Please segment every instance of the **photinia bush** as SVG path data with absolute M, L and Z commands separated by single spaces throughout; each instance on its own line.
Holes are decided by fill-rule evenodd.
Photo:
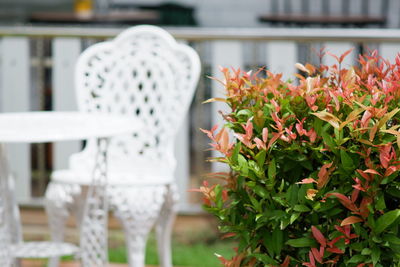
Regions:
M 220 130 L 216 125 L 210 131 L 202 129 L 212 140 L 212 148 L 222 153 L 222 157 L 213 159 L 228 164 L 231 170 L 229 174 L 220 173 L 214 174 L 226 182 L 210 186 L 207 181 L 198 191 L 204 193 L 204 208 L 219 219 L 221 231 L 225 237 L 238 240 L 237 254 L 231 259 L 219 258 L 225 266 L 358 266 L 400 266 L 399 207 L 400 201 L 400 182 L 398 178 L 400 167 L 400 108 L 400 55 L 392 64 L 378 56 L 376 51 L 359 57 L 359 64 L 345 68 L 341 62 L 349 51 L 337 58 L 337 64 L 330 66 L 296 65 L 303 75 L 297 75 L 297 82 L 282 81 L 282 75 L 261 70 L 254 74 L 223 68 L 226 98 L 209 100 L 226 102 L 232 111 L 222 115 L 226 123 Z

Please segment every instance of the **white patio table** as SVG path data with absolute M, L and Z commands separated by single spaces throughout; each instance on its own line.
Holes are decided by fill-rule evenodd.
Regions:
M 80 253 L 82 262 L 82 266 L 93 266 L 100 267 L 108 265 L 107 244 L 107 229 L 108 207 L 106 194 L 107 174 L 107 146 L 111 137 L 118 135 L 129 134 L 140 129 L 141 125 L 129 118 L 125 117 L 113 115 L 92 114 L 75 112 L 28 112 L 24 113 L 4 113 L 0 114 L 0 143 L 36 143 L 75 140 L 97 139 L 97 148 L 96 163 L 93 172 L 93 178 L 92 183 L 88 190 L 87 200 L 85 206 L 83 220 L 81 225 L 80 248 Z

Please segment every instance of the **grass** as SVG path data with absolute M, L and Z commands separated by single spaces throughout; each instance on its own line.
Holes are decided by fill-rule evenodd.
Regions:
M 234 244 L 231 242 L 222 241 L 208 242 L 189 242 L 191 243 L 175 241 L 173 244 L 173 266 L 180 266 L 203 267 L 214 267 L 220 265 L 219 261 L 213 253 L 217 253 L 226 257 L 232 257 Z M 146 257 L 146 264 L 151 265 L 158 265 L 158 259 L 156 242 L 154 236 L 151 236 L 147 244 Z M 127 263 L 126 249 L 123 245 L 109 250 L 109 256 L 110 262 L 121 263 Z
M 173 263 L 174 266 L 206 267 L 211 267 L 220 266 L 220 262 L 215 255 L 215 253 L 219 254 L 229 259 L 233 254 L 233 248 L 235 245 L 233 242 L 217 240 L 216 238 L 206 233 L 198 233 L 182 238 L 182 236 L 176 239 L 173 243 L 172 251 Z M 154 235 L 150 235 L 147 245 L 146 254 L 146 265 L 158 265 L 157 244 Z M 127 263 L 126 247 L 123 244 L 109 249 L 109 261 L 115 263 Z M 73 257 L 63 257 L 63 260 L 67 261 L 71 261 Z

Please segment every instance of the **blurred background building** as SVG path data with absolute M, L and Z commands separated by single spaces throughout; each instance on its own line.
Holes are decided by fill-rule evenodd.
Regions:
M 398 15 L 400 8 L 399 1 L 395 0 L 280 0 L 249 0 L 245 1 L 235 0 L 221 0 L 217 1 L 209 0 L 198 1 L 194 0 L 100 0 L 92 2 L 94 9 L 105 11 L 154 10 L 160 13 L 161 17 L 157 24 L 196 25 L 203 27 L 266 27 L 265 22 L 260 21 L 260 17 L 267 15 L 285 14 L 310 15 L 325 15 L 340 16 L 347 15 L 385 17 L 384 27 L 397 28 L 400 23 Z M 39 12 L 72 12 L 78 1 L 70 0 L 0 0 L 0 18 L 3 23 L 28 23 L 32 18 L 32 14 Z M 296 22 L 291 24 L 296 27 Z M 354 25 L 348 22 L 348 26 Z M 314 27 L 319 25 L 314 23 Z

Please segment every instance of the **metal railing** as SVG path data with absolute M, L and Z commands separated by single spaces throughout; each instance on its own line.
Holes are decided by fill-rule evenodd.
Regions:
M 296 72 L 294 63 L 307 61 L 316 62 L 318 58 L 313 51 L 325 46 L 331 53 L 340 54 L 352 47 L 356 48 L 346 60 L 345 64 L 355 64 L 357 52 L 378 49 L 383 57 L 393 58 L 400 49 L 400 30 L 390 29 L 351 29 L 241 28 L 165 28 L 177 39 L 188 43 L 198 51 L 203 65 L 203 73 L 186 123 L 181 131 L 176 149 L 177 159 L 181 162 L 176 174 L 181 193 L 181 211 L 192 212 L 199 210 L 198 195 L 186 193 L 188 188 L 197 187 L 200 183 L 203 174 L 222 167 L 218 165 L 208 166 L 205 158 L 211 154 L 206 151 L 208 140 L 198 129 L 209 128 L 216 123 L 221 123 L 216 111 L 227 109 L 224 105 L 215 103 L 202 106 L 201 102 L 210 97 L 220 95 L 222 90 L 219 85 L 211 81 L 207 76 L 219 76 L 219 66 L 249 69 L 264 66 L 273 71 L 283 72 L 285 77 L 289 77 Z M 72 110 L 76 109 L 73 85 L 73 72 L 75 61 L 83 49 L 92 44 L 115 36 L 125 28 L 17 26 L 0 26 L 0 111 L 21 111 L 50 109 L 55 110 Z M 52 169 L 67 167 L 69 154 L 78 151 L 82 145 L 76 142 L 65 144 L 49 144 L 31 147 L 27 145 L 16 145 L 9 148 L 13 172 L 17 178 L 17 196 L 21 203 L 32 203 L 43 194 L 43 190 Z M 325 63 L 332 63 L 334 59 L 326 56 Z

